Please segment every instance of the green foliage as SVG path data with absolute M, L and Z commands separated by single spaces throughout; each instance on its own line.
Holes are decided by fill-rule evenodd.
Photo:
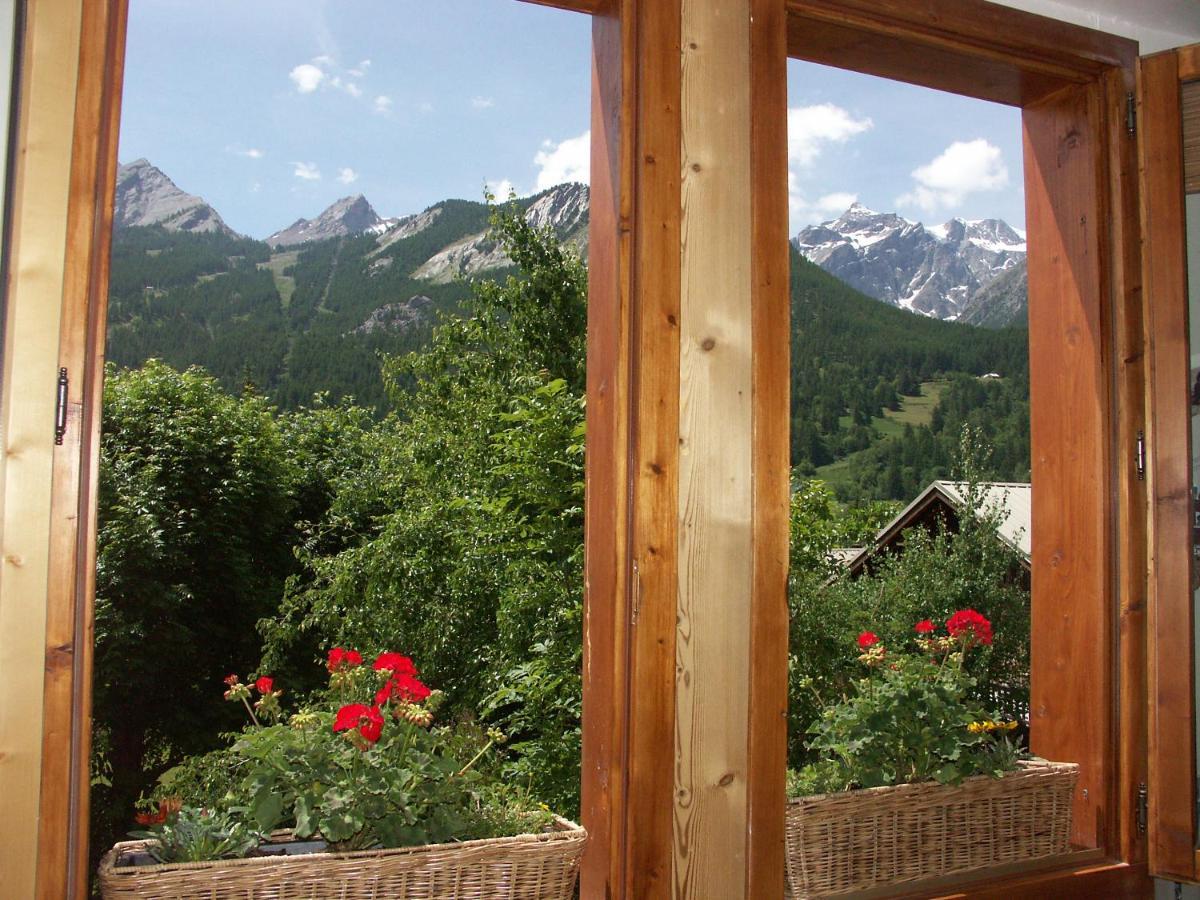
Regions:
M 807 794 L 928 781 L 955 783 L 968 776 L 984 774 L 996 777 L 1016 767 L 1016 757 L 1003 732 L 1018 723 L 995 723 L 974 698 L 975 682 L 963 666 L 968 642 L 950 638 L 917 640 L 917 651 L 894 651 L 889 644 L 877 644 L 858 658 L 868 669 L 868 676 L 853 681 L 849 695 L 827 706 L 810 729 L 809 750 L 819 755 L 817 761 L 801 770 L 792 787 Z
M 121 816 L 139 792 L 144 769 L 161 767 L 182 753 L 206 749 L 234 720 L 200 704 L 209 687 L 240 661 L 257 655 L 253 624 L 275 607 L 285 578 L 294 565 L 289 549 L 295 470 L 286 456 L 272 411 L 260 397 L 229 397 L 213 379 L 196 370 L 180 374 L 154 360 L 139 371 L 107 374 L 101 460 L 96 598 L 95 706 L 98 729 L 106 736 L 112 764 L 110 815 Z
M 130 832 L 131 837 L 149 842 L 144 849 L 159 863 L 185 863 L 244 857 L 265 838 L 264 834 L 250 827 L 233 815 L 222 811 L 186 806 L 167 816 L 166 821 L 152 826 L 148 830 Z
M 297 654 L 296 647 L 336 643 L 372 648 L 388 645 L 410 646 L 421 669 L 446 689 L 451 710 L 486 708 L 515 738 L 509 777 L 527 785 L 538 796 L 570 812 L 577 803 L 582 574 L 583 354 L 586 282 L 582 264 L 549 233 L 532 229 L 512 207 L 495 212 L 496 234 L 521 276 L 476 286 L 463 315 L 446 319 L 435 329 L 426 350 L 387 360 L 384 369 L 397 412 L 380 426 L 370 459 L 352 478 L 334 479 L 328 515 L 313 526 L 298 554 L 304 569 L 290 584 L 279 614 L 263 626 L 268 665 Z
M 811 487 L 796 493 L 793 504 L 792 561 L 789 577 L 791 620 L 789 643 L 789 758 L 794 766 L 812 760 L 804 745 L 809 725 L 819 714 L 821 703 L 804 685 L 811 678 L 825 697 L 849 693 L 858 672 L 845 651 L 861 631 L 873 630 L 889 645 L 908 640 L 913 623 L 928 616 L 942 622 L 957 609 L 974 608 L 989 617 L 1000 640 L 996 648 L 971 660 L 971 674 L 976 680 L 975 694 L 1010 717 L 1019 717 L 1028 699 L 1030 596 L 1019 553 L 997 535 L 1005 511 L 984 504 L 981 475 L 986 465 L 986 451 L 977 432 L 967 431 L 960 445 L 956 470 L 964 485 L 965 500 L 956 531 L 942 524 L 932 532 L 918 527 L 905 532 L 903 552 L 877 557 L 877 564 L 860 578 L 847 577 L 828 561 L 828 548 L 855 543 L 841 538 L 836 525 L 829 526 L 831 503 L 827 490 Z

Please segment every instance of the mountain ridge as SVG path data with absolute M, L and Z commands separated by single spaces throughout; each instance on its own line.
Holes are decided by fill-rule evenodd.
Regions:
M 976 318 L 994 323 L 996 319 L 971 301 L 1003 272 L 1023 264 L 1027 248 L 1023 235 L 999 219 L 965 220 L 956 217 L 941 225 L 927 226 L 890 212 L 877 212 L 855 202 L 839 218 L 802 229 L 791 241 L 804 257 L 869 296 L 910 311 L 952 321 L 974 306 Z

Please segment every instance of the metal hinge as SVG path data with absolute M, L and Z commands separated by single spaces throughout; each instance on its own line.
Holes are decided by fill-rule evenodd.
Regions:
M 1138 429 L 1136 436 L 1135 447 L 1135 460 L 1136 472 L 1138 480 L 1144 480 L 1146 467 L 1146 446 L 1144 432 Z
M 1134 94 L 1131 92 L 1126 94 L 1126 126 L 1127 132 L 1131 137 L 1136 134 L 1137 115 L 1136 104 L 1136 99 Z
M 1147 830 L 1148 816 L 1148 792 L 1146 783 L 1140 783 L 1138 788 L 1136 810 L 1136 822 L 1138 834 L 1145 834 Z
M 55 445 L 62 445 L 67 428 L 67 410 L 69 378 L 67 368 L 63 367 L 58 370 L 55 416 Z

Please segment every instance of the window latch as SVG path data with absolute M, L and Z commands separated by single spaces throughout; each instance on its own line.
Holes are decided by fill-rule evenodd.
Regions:
M 67 428 L 67 409 L 69 380 L 67 367 L 62 367 L 58 371 L 55 415 L 55 429 L 54 433 L 56 445 L 62 445 Z
M 1137 831 L 1139 835 L 1143 835 L 1147 832 L 1148 816 L 1148 791 L 1146 783 L 1140 783 L 1137 791 L 1136 820 Z
M 1137 479 L 1142 482 L 1145 478 L 1146 460 L 1146 444 L 1143 430 L 1138 430 L 1136 435 L 1135 452 L 1135 460 Z

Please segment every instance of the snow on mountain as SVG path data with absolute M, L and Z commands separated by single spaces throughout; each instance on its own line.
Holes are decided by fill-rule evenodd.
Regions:
M 856 202 L 838 219 L 803 229 L 792 241 L 802 255 L 864 293 L 913 312 L 944 319 L 957 319 L 980 291 L 1006 271 L 1024 261 L 1026 250 L 1025 236 L 999 219 L 966 221 L 957 218 L 933 227 L 910 221 L 892 213 L 875 212 Z M 1013 302 L 1015 286 L 1010 284 L 1005 295 L 1010 306 Z M 993 319 L 974 308 L 975 318 Z

